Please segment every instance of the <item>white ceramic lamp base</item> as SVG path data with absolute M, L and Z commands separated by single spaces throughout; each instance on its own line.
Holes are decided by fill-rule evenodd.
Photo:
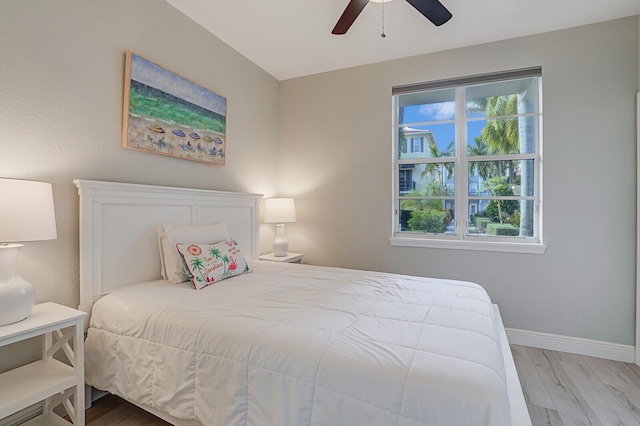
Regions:
M 273 243 L 273 251 L 275 257 L 285 257 L 288 253 L 288 242 L 284 236 L 284 224 L 276 224 L 276 237 Z
M 25 320 L 31 312 L 35 302 L 35 289 L 33 285 L 19 276 L 17 267 L 19 250 L 24 246 L 20 244 L 10 244 L 6 245 L 0 245 L 0 326 L 1 326 Z

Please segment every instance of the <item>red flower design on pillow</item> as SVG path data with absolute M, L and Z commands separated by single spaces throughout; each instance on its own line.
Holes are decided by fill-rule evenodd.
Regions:
M 229 273 L 234 272 L 237 270 L 238 264 L 236 260 L 236 259 L 231 258 L 231 260 L 230 264 L 228 268 L 228 271 Z
M 187 251 L 193 256 L 197 256 L 201 254 L 202 253 L 202 249 L 199 246 L 195 245 L 190 245 L 187 247 Z

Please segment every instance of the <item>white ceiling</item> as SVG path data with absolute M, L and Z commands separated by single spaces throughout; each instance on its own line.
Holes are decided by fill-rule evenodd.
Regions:
M 276 78 L 281 80 L 360 65 L 439 51 L 550 31 L 640 14 L 640 0 L 440 0 L 452 12 L 453 18 L 441 27 L 436 27 L 404 0 L 395 0 L 384 3 L 385 38 L 381 37 L 383 4 L 370 2 L 347 33 L 341 36 L 332 35 L 331 31 L 349 0 L 167 0 L 169 3 Z

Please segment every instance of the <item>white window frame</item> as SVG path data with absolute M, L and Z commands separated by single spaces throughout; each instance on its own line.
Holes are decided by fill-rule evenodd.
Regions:
M 534 94 L 536 110 L 534 114 L 535 154 L 518 154 L 494 156 L 468 157 L 466 152 L 467 130 L 465 90 L 467 86 L 478 84 L 505 81 L 512 79 L 531 77 L 541 77 L 542 72 L 540 67 L 531 68 L 500 73 L 481 75 L 393 88 L 393 109 L 394 113 L 393 126 L 393 194 L 392 235 L 389 243 L 394 246 L 510 252 L 515 253 L 544 254 L 547 246 L 543 243 L 542 198 L 542 116 L 541 85 L 540 81 Z M 456 112 L 456 138 L 457 142 L 456 157 L 443 157 L 442 162 L 455 160 L 455 183 L 456 187 L 455 202 L 457 213 L 464 213 L 463 219 L 456 215 L 455 235 L 403 232 L 398 229 L 400 209 L 400 194 L 398 188 L 399 165 L 408 161 L 415 162 L 415 159 L 399 160 L 398 128 L 403 123 L 398 123 L 398 108 L 397 99 L 399 94 L 432 90 L 442 88 L 455 88 Z M 469 198 L 479 198 L 468 194 L 468 159 L 484 161 L 499 160 L 515 160 L 534 159 L 535 168 L 534 175 L 536 180 L 534 186 L 534 223 L 535 237 L 505 237 L 478 235 L 468 235 L 468 218 L 467 214 Z M 514 198 L 523 199 L 519 196 Z

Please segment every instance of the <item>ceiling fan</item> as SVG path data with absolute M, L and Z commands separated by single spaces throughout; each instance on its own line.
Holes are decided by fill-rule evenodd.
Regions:
M 451 19 L 452 15 L 438 0 L 405 0 L 410 4 L 435 25 L 439 26 Z M 349 3 L 332 31 L 333 35 L 342 35 L 346 33 L 367 4 L 371 0 L 350 0 Z

